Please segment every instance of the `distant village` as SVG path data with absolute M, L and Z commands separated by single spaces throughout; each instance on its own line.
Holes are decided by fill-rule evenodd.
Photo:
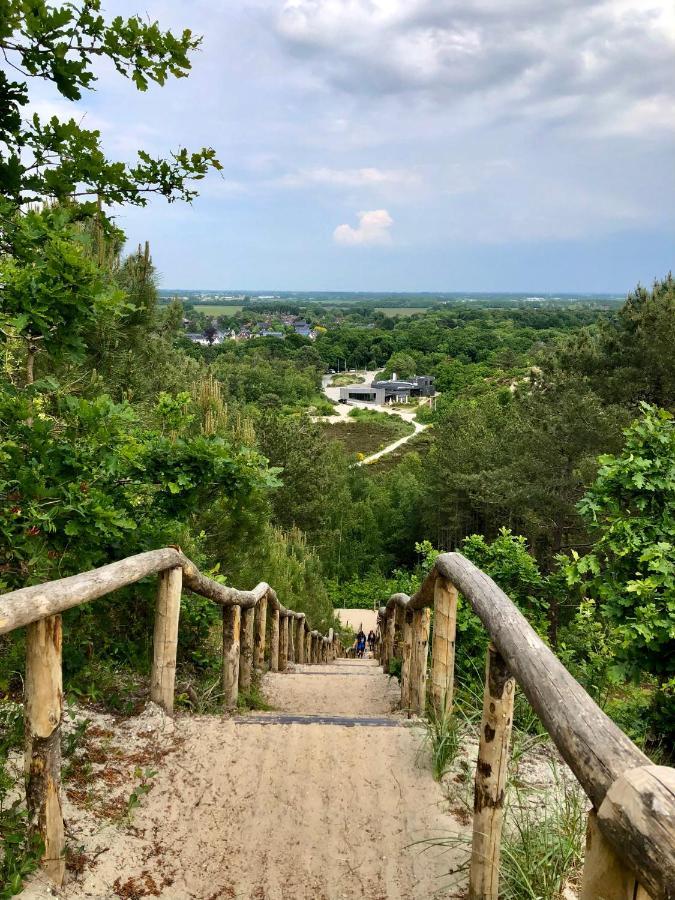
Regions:
M 240 328 L 220 329 L 214 320 L 204 328 L 202 332 L 186 332 L 186 337 L 193 342 L 205 346 L 210 346 L 222 344 L 228 341 L 244 341 L 254 338 L 266 337 L 284 340 L 290 334 L 295 334 L 314 341 L 322 327 L 313 327 L 305 320 L 298 316 L 287 314 L 276 314 L 260 322 L 249 322 L 242 324 Z M 190 324 L 190 319 L 184 318 L 183 322 L 184 328 Z M 284 330 L 278 329 L 280 324 Z

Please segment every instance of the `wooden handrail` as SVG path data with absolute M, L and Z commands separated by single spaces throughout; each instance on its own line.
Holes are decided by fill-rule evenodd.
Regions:
M 486 693 L 476 785 L 477 792 L 486 793 L 481 774 L 492 768 L 484 758 L 494 749 L 484 744 L 484 730 L 493 742 L 496 724 L 489 719 L 498 706 L 489 674 L 503 666 L 514 677 L 598 813 L 588 827 L 598 828 L 614 854 L 612 865 L 627 867 L 655 900 L 675 898 L 675 770 L 651 765 L 649 759 L 594 702 L 494 581 L 458 552 L 441 554 L 417 592 L 411 597 L 395 593 L 379 611 L 380 659 L 386 671 L 403 634 L 403 620 L 412 613 L 411 651 L 406 638 L 405 653 L 411 652 L 411 659 L 403 658 L 402 705 L 423 714 L 425 693 L 420 691 L 419 680 L 426 675 L 415 662 L 415 645 L 426 638 L 424 629 L 415 637 L 416 619 L 421 611 L 435 608 L 435 618 L 452 624 L 444 640 L 452 644 L 451 651 L 439 654 L 435 638 L 434 651 L 444 658 L 432 660 L 433 701 L 439 702 L 439 684 L 448 685 L 449 697 L 443 699 L 447 710 L 452 704 L 452 675 L 448 671 L 448 659 L 454 663 L 454 626 L 456 591 L 460 591 L 482 623 L 490 639 L 486 683 Z M 497 846 L 492 858 L 486 860 L 486 823 L 480 817 L 483 804 L 476 802 L 474 829 L 484 847 L 473 858 L 470 898 L 497 898 L 498 878 L 484 876 L 488 867 L 498 868 L 501 816 L 493 817 Z M 505 717 L 503 751 L 508 752 L 511 717 Z M 489 802 L 502 805 L 497 793 Z M 583 900 L 594 896 L 590 887 Z M 422 652 L 426 670 L 426 643 Z
M 150 575 L 158 575 L 150 698 L 172 715 L 173 709 L 181 594 L 184 587 L 219 604 L 223 609 L 222 684 L 225 707 L 236 707 L 239 691 L 250 688 L 253 668 L 262 666 L 265 652 L 267 612 L 271 622 L 269 670 L 283 672 L 288 661 L 326 662 L 343 653 L 342 644 L 331 628 L 329 637 L 309 629 L 305 614 L 284 608 L 272 587 L 263 581 L 248 592 L 223 585 L 201 573 L 179 548 L 169 547 L 135 555 L 84 573 L 0 595 L 0 636 L 21 627 L 27 628 L 25 696 L 26 750 L 26 795 L 30 828 L 39 834 L 44 846 L 43 869 L 54 882 L 61 885 L 65 871 L 65 848 L 60 785 L 61 756 L 60 741 L 63 706 L 61 613 L 130 585 Z
M 305 615 L 287 609 L 280 603 L 274 590 L 264 581 L 248 592 L 226 586 L 206 576 L 177 548 L 168 547 L 135 555 L 83 573 L 17 590 L 0 596 L 0 635 L 101 597 L 137 582 L 145 577 L 180 566 L 183 572 L 183 585 L 193 592 L 205 597 L 224 607 L 237 605 L 243 609 L 255 607 L 264 596 L 271 608 L 296 618 Z

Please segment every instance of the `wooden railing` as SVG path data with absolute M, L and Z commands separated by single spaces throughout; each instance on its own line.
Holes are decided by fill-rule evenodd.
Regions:
M 459 591 L 480 619 L 490 639 L 487 653 L 484 698 L 474 790 L 474 814 L 469 896 L 473 900 L 498 900 L 502 824 L 516 681 L 593 805 L 589 814 L 581 900 L 672 900 L 675 896 L 675 768 L 654 765 L 592 700 L 497 585 L 458 552 L 439 555 L 432 570 L 414 597 L 395 593 L 380 611 L 380 660 L 386 673 L 394 656 L 402 659 L 401 704 L 415 714 L 424 714 L 427 698 L 427 678 L 431 609 L 434 617 L 430 699 L 440 713 L 452 711 L 457 599 Z
M 150 698 L 170 715 L 173 711 L 179 621 L 182 589 L 186 588 L 219 604 L 223 610 L 222 687 L 227 709 L 237 706 L 238 693 L 251 687 L 253 669 L 262 669 L 266 658 L 272 672 L 285 670 L 288 662 L 315 664 L 330 661 L 343 654 L 342 644 L 332 630 L 327 637 L 309 628 L 304 614 L 283 607 L 272 587 L 263 582 L 250 591 L 235 590 L 204 576 L 178 548 L 165 548 L 136 555 L 88 572 L 44 584 L 21 589 L 0 597 L 0 635 L 26 626 L 25 721 L 26 742 L 25 755 L 26 794 L 30 828 L 41 836 L 44 847 L 43 865 L 50 878 L 59 885 L 65 873 L 65 845 L 61 801 L 61 726 L 63 705 L 61 652 L 62 648 L 61 612 L 101 597 L 152 575 L 158 575 Z M 270 620 L 270 641 L 266 640 L 268 616 Z

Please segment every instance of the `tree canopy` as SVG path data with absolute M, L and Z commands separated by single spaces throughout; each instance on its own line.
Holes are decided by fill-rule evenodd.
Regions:
M 121 76 L 131 79 L 139 91 L 145 91 L 152 81 L 162 86 L 169 77 L 186 77 L 190 68 L 190 56 L 198 47 L 201 40 L 186 29 L 179 35 L 161 29 L 157 22 L 145 22 L 140 16 L 116 17 L 109 21 L 101 14 L 101 0 L 85 0 L 64 4 L 35 0 L 0 0 L 0 44 L 8 69 L 0 72 L 0 194 L 15 204 L 76 197 L 110 203 L 146 204 L 149 194 L 160 194 L 170 201 L 197 196 L 190 181 L 203 178 L 210 168 L 221 168 L 212 147 L 193 152 L 178 147 L 167 159 L 155 157 L 140 149 L 136 163 L 108 159 L 103 149 L 99 130 L 86 129 L 73 118 L 62 121 L 56 115 L 44 120 L 36 113 L 24 116 L 31 99 L 31 80 L 49 81 L 66 100 L 75 101 L 96 84 L 95 62 L 107 58 Z

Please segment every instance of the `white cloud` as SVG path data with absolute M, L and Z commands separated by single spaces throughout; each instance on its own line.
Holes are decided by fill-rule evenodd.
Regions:
M 336 243 L 348 246 L 381 245 L 391 242 L 390 229 L 393 223 L 393 219 L 386 209 L 358 212 L 359 225 L 355 228 L 347 224 L 342 224 L 336 227 L 333 233 L 333 237 Z
M 280 179 L 281 185 L 289 187 L 304 187 L 308 185 L 324 185 L 349 188 L 356 187 L 400 186 L 417 184 L 421 180 L 417 172 L 401 169 L 385 170 L 372 167 L 341 169 L 318 167 L 287 174 Z
M 644 102 L 672 92 L 671 62 L 675 51 L 675 17 L 671 0 L 550 0 L 546 4 L 538 0 L 465 0 L 344 0 L 287 0 L 276 23 L 280 39 L 299 60 L 312 62 L 312 71 L 347 96 L 402 97 L 449 105 L 478 101 L 484 120 L 508 116 L 524 116 L 541 122 L 541 105 L 561 104 L 557 121 L 611 123 L 620 115 L 630 121 L 633 107 L 639 119 L 644 117 Z

